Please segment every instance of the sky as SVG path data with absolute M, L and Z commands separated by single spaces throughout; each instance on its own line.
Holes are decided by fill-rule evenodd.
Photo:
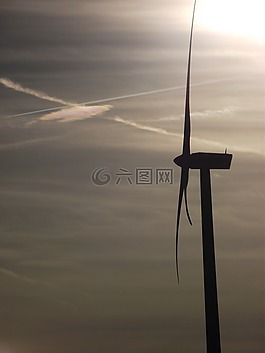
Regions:
M 185 0 L 75 0 L 3 0 L 0 6 L 1 47 L 0 66 L 0 287 L 0 353 L 116 353 L 205 352 L 205 334 L 201 234 L 199 170 L 191 170 L 188 190 L 190 211 L 194 226 L 189 225 L 183 212 L 181 217 L 179 251 L 180 283 L 176 282 L 175 263 L 175 238 L 176 210 L 180 172 L 172 160 L 181 153 L 188 43 L 193 2 Z M 195 18 L 191 81 L 192 151 L 228 152 L 233 154 L 231 170 L 215 170 L 211 171 L 212 181 L 221 335 L 223 352 L 264 353 L 265 304 L 264 271 L 264 235 L 265 231 L 264 168 L 264 26 L 260 20 L 265 8 L 261 1 L 198 0 Z M 157 179 L 159 170 L 172 172 L 172 183 Z M 154 176 L 148 185 L 138 178 L 143 169 Z

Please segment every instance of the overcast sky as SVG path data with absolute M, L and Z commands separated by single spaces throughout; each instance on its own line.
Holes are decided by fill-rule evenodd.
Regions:
M 175 229 L 179 171 L 172 161 L 181 151 L 182 141 L 185 81 L 189 32 L 193 3 L 186 0 L 51 0 L 3 0 L 0 6 L 1 49 L 0 64 L 0 228 L 0 353 L 182 353 L 205 352 L 204 311 L 199 187 L 199 171 L 190 172 L 189 202 L 193 223 L 192 228 L 182 213 L 180 235 L 180 285 L 175 280 Z M 241 12 L 237 0 L 215 1 L 198 0 L 193 49 L 191 102 L 192 120 L 192 151 L 222 152 L 227 148 L 233 157 L 231 170 L 212 171 L 212 179 L 221 331 L 223 352 L 264 353 L 264 154 L 264 43 L 257 25 L 262 5 L 256 1 L 243 1 Z M 96 168 L 102 168 L 112 178 L 106 186 L 95 185 L 91 178 Z M 148 168 L 155 174 L 151 185 L 137 185 L 138 168 Z M 173 184 L 155 182 L 156 169 L 174 169 Z M 137 96 L 95 103 L 93 108 L 76 104 L 136 94 Z M 65 109 L 26 115 L 20 114 L 67 105 Z M 123 176 L 119 179 L 120 168 L 128 170 L 130 180 Z M 161 93 L 138 95 L 156 89 Z M 171 87 L 178 87 L 174 90 L 162 91 Z

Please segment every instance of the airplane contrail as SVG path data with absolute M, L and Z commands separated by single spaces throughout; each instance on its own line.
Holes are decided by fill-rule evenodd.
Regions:
M 1 267 L 0 268 L 0 274 L 7 276 L 16 280 L 22 281 L 31 285 L 43 286 L 44 287 L 50 288 L 56 290 L 61 290 L 81 295 L 85 297 L 88 297 L 87 293 L 82 292 L 74 289 L 70 289 L 65 287 L 54 284 L 44 280 L 40 280 L 36 279 L 23 275 L 17 273 L 8 269 Z M 47 299 L 60 304 L 71 308 L 75 310 L 77 309 L 75 305 L 70 302 L 66 301 L 62 299 L 58 299 L 54 298 L 55 297 L 49 298 L 46 294 L 46 299 Z
M 5 117 L 6 119 L 11 118 L 24 116 L 54 111 L 62 109 L 67 107 L 74 106 L 84 106 L 92 104 L 102 103 L 107 102 L 114 101 L 131 98 L 138 97 L 155 94 L 162 93 L 185 88 L 185 84 L 180 86 L 176 86 L 155 90 L 145 91 L 143 92 L 124 95 L 95 100 L 81 103 L 74 103 L 64 102 L 62 106 L 55 107 L 51 108 L 36 110 L 13 115 Z M 231 77 L 222 79 L 215 80 L 211 80 L 192 84 L 192 87 L 194 87 L 206 85 L 219 82 L 230 80 L 233 78 Z
M 69 106 L 74 106 L 77 104 L 75 103 L 70 102 L 54 97 L 50 96 L 43 92 L 25 87 L 20 84 L 9 79 L 8 78 L 0 77 L 0 83 L 6 87 L 29 95 L 34 96 L 41 99 L 59 103 Z
M 108 118 L 108 120 L 110 120 L 126 125 L 131 126 L 137 129 L 148 131 L 163 135 L 174 136 L 181 138 L 183 137 L 183 134 L 178 133 L 169 131 L 161 128 L 158 128 L 147 125 L 130 120 L 126 120 L 117 116 L 113 118 Z M 193 139 L 195 142 L 204 143 L 208 145 L 213 145 L 219 148 L 225 148 L 225 145 L 221 143 L 211 140 L 200 138 L 198 138 L 194 137 Z M 237 148 L 236 146 L 235 149 Z
M 119 117 L 116 117 L 112 118 L 108 118 L 108 120 L 112 120 L 114 121 L 122 124 L 131 126 L 141 130 L 144 130 L 160 134 L 164 135 L 168 135 L 173 136 L 182 137 L 182 134 L 179 134 L 165 130 L 166 129 L 158 128 L 154 127 L 140 123 L 131 120 L 127 120 Z
M 126 120 L 120 117 L 116 116 L 116 117 L 111 118 L 107 118 L 105 119 L 109 120 L 125 125 L 130 126 L 137 129 L 151 132 L 162 135 L 175 136 L 179 138 L 183 138 L 183 134 L 170 131 L 160 128 L 158 128 L 131 120 Z M 215 147 L 219 150 L 221 149 L 225 151 L 226 145 L 223 143 L 208 139 L 196 137 L 193 137 L 193 141 L 194 143 L 203 144 L 208 146 Z M 250 149 L 242 147 L 235 145 L 229 145 L 231 150 L 241 152 L 253 153 L 259 155 L 264 156 L 264 153 L 260 151 L 254 149 Z

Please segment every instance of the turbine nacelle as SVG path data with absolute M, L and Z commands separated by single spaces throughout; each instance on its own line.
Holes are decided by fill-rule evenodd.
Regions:
M 214 153 L 200 152 L 189 154 L 184 154 L 177 156 L 174 160 L 175 164 L 182 168 L 197 169 L 230 169 L 232 158 L 232 154 L 224 153 Z

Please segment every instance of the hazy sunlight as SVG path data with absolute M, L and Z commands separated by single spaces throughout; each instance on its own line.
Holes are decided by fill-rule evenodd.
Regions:
M 196 9 L 196 17 L 195 19 L 198 24 L 203 27 L 220 32 L 251 38 L 254 40 L 263 41 L 264 43 L 265 35 L 264 17 L 265 13 L 265 4 L 263 0 L 200 0 Z

